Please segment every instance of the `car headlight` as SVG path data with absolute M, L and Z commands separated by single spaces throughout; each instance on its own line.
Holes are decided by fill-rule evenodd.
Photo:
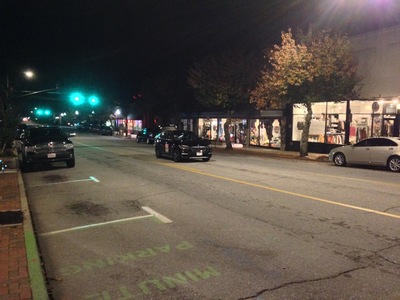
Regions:
M 68 143 L 63 146 L 68 150 L 71 149 L 75 148 L 73 146 L 73 144 L 69 143 Z
M 210 144 L 206 146 L 207 149 L 211 149 L 212 148 L 211 144 Z
M 182 150 L 189 150 L 189 146 L 187 145 L 179 145 L 179 148 Z

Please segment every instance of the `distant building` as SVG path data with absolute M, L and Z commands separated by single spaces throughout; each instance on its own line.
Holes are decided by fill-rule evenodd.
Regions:
M 399 136 L 400 126 L 400 106 L 399 102 L 400 92 L 400 26 L 395 26 L 351 36 L 350 40 L 358 60 L 358 74 L 362 79 L 362 87 L 359 99 L 353 99 L 349 101 L 314 103 L 313 108 L 313 117 L 310 130 L 309 140 L 311 144 L 309 148 L 317 152 L 326 152 L 337 144 L 354 143 L 366 138 L 376 136 Z M 301 126 L 306 112 L 303 108 L 293 107 L 292 143 L 299 141 L 301 136 Z
M 363 87 L 360 98 L 364 99 L 383 98 L 394 98 L 400 96 L 400 26 L 396 26 L 352 36 L 350 39 L 359 61 L 359 66 L 358 71 L 359 75 L 363 77 Z
M 363 78 L 362 83 L 363 85 L 359 99 L 353 99 L 346 101 L 321 102 L 313 104 L 313 117 L 311 123 L 309 138 L 309 151 L 327 153 L 331 148 L 348 143 L 355 143 L 367 137 L 378 136 L 399 136 L 400 124 L 400 26 L 394 26 L 349 37 L 359 62 L 358 75 Z M 280 127 L 283 116 L 289 116 L 286 126 L 286 150 L 298 150 L 306 112 L 305 108 L 300 106 L 294 106 L 286 111 L 236 112 L 230 130 L 231 142 L 247 145 L 280 148 Z M 183 116 L 181 121 L 184 128 L 193 130 L 201 136 L 217 141 L 224 142 L 223 124 L 226 120 L 226 115 L 222 113 L 201 112 L 201 113 Z

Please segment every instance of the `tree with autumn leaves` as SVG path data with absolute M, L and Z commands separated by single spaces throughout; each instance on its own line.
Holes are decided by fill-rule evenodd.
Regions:
M 305 118 L 300 144 L 300 157 L 308 156 L 308 140 L 311 121 L 313 113 L 311 103 L 325 101 L 338 101 L 347 100 L 358 96 L 360 79 L 356 75 L 357 62 L 351 48 L 350 42 L 346 35 L 337 34 L 327 31 L 304 35 L 300 32 L 295 40 L 290 28 L 287 32 L 282 32 L 282 44 L 274 46 L 267 56 L 268 63 L 262 71 L 257 86 L 251 93 L 250 102 L 255 104 L 258 109 L 277 108 L 283 108 L 289 105 L 301 105 L 305 107 L 307 112 Z M 281 147 L 286 147 L 284 139 Z M 285 134 L 280 133 L 283 139 Z

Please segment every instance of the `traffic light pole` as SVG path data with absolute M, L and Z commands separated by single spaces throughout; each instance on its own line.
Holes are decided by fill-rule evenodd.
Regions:
M 52 91 L 59 90 L 58 86 L 57 88 L 48 89 L 42 90 L 31 92 L 30 92 L 27 94 L 21 95 L 14 97 L 11 98 L 16 99 L 30 96 L 42 93 L 50 92 Z

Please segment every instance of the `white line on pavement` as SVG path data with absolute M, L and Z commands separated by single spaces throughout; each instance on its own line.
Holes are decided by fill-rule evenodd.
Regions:
M 172 220 L 171 220 L 164 216 L 158 213 L 149 207 L 145 206 L 144 206 L 141 208 L 151 214 L 162 222 L 165 223 L 172 223 Z
M 150 208 L 148 207 L 143 206 L 142 209 L 151 214 L 149 215 L 139 216 L 135 217 L 127 218 L 105 222 L 98 223 L 81 226 L 66 229 L 44 233 L 38 234 L 41 236 L 46 236 L 75 231 L 81 230 L 89 228 L 98 227 L 107 225 L 112 224 L 124 222 L 137 220 L 142 219 L 155 217 L 156 218 L 163 223 L 172 223 L 172 221 L 164 216 L 156 212 Z
M 37 185 L 29 186 L 29 188 L 34 188 L 43 186 L 56 185 L 61 184 L 65 184 L 79 182 L 89 181 L 100 182 L 98 179 L 92 176 L 90 176 L 89 179 L 74 180 L 61 182 L 48 183 L 42 184 Z

